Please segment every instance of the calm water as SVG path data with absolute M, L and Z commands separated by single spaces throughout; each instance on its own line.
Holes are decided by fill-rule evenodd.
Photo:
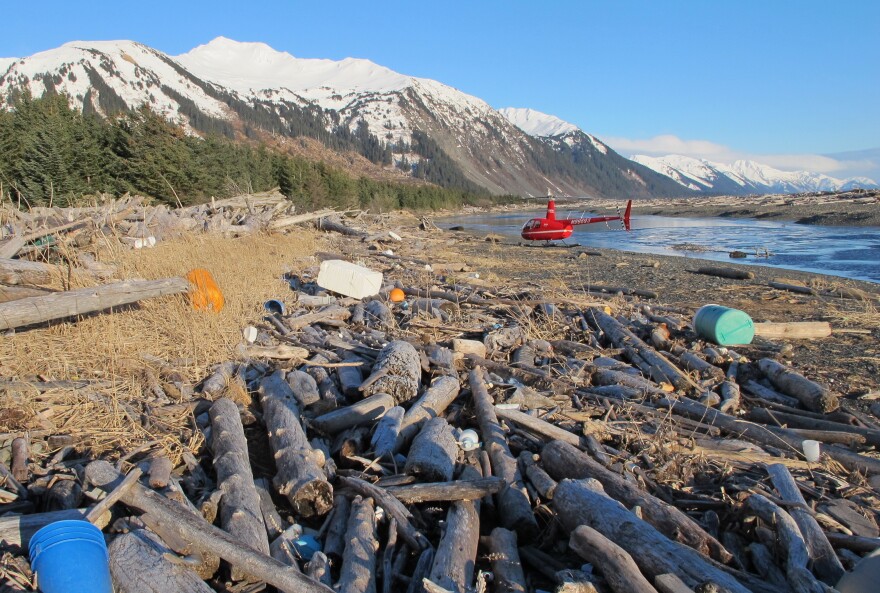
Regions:
M 636 252 L 680 256 L 719 261 L 771 266 L 821 273 L 880 283 L 880 227 L 840 227 L 801 225 L 790 222 L 772 222 L 753 219 L 711 218 L 679 218 L 645 215 L 632 217 L 632 232 L 624 232 L 618 222 L 577 226 L 567 244 L 577 243 L 586 247 L 611 248 Z M 443 228 L 459 226 L 477 234 L 490 232 L 518 239 L 521 226 L 528 218 L 545 216 L 544 209 L 532 212 L 512 212 L 456 216 L 435 221 Z M 727 253 L 734 250 L 746 251 L 749 255 L 747 259 L 731 259 Z M 558 208 L 556 217 L 561 218 L 582 213 Z M 687 251 L 685 246 L 697 246 L 707 251 Z M 760 253 L 770 252 L 768 257 L 755 257 L 756 250 Z M 603 214 L 587 212 L 586 216 Z

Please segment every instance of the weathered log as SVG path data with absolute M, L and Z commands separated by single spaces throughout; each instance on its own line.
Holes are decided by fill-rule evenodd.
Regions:
M 394 447 L 400 432 L 401 422 L 405 413 L 404 407 L 399 406 L 394 406 L 377 422 L 375 430 L 371 439 L 371 444 L 375 456 L 379 458 L 393 453 Z
M 149 471 L 149 485 L 154 488 L 163 488 L 167 486 L 171 479 L 171 473 L 173 469 L 173 464 L 170 458 L 164 455 L 155 456 L 150 462 Z
M 290 387 L 295 398 L 300 407 L 305 408 L 317 403 L 321 398 L 316 381 L 311 375 L 303 371 L 297 370 L 293 370 L 287 373 L 286 378 L 287 382 Z
M 182 562 L 171 562 L 169 558 L 177 558 L 157 537 L 142 529 L 135 530 L 116 536 L 108 547 L 110 569 L 114 584 L 114 590 L 119 593 L 163 593 L 173 591 L 183 593 L 209 593 L 213 591 L 200 577 Z
M 559 480 L 565 478 L 592 478 L 598 480 L 607 491 L 609 496 L 624 503 L 630 507 L 639 506 L 645 520 L 665 535 L 725 563 L 731 559 L 730 553 L 714 538 L 703 529 L 692 519 L 678 509 L 643 491 L 620 475 L 609 470 L 571 445 L 560 441 L 552 441 L 541 451 L 542 465 L 552 478 Z M 558 485 L 554 494 L 554 501 L 558 491 Z
M 635 561 L 642 573 L 652 579 L 661 574 L 672 573 L 678 576 L 691 588 L 710 580 L 733 593 L 750 593 L 749 589 L 734 578 L 718 568 L 696 551 L 665 537 L 651 525 L 640 519 L 621 504 L 605 494 L 600 483 L 594 479 L 578 480 L 565 479 L 560 482 L 554 495 L 553 506 L 564 528 L 571 532 L 581 525 L 588 525 L 625 550 Z
M 483 449 L 488 453 L 491 460 L 493 475 L 503 478 L 506 486 L 496 495 L 496 503 L 499 510 L 501 525 L 506 528 L 515 530 L 522 538 L 532 538 L 537 532 L 537 523 L 517 464 L 509 449 L 504 433 L 498 421 L 492 399 L 483 380 L 483 370 L 479 366 L 469 372 L 469 381 L 477 419 L 483 439 Z
M 698 373 L 702 378 L 720 381 L 724 379 L 724 370 L 711 364 L 693 352 L 680 346 L 674 346 L 671 352 L 676 355 L 681 363 L 684 369 Z
M 296 331 L 306 326 L 327 321 L 344 321 L 350 318 L 351 312 L 346 308 L 335 304 L 331 304 L 319 310 L 294 317 L 285 318 L 285 323 L 291 331 Z
M 700 266 L 695 272 L 699 274 L 732 279 L 754 279 L 755 277 L 754 272 L 732 268 L 712 266 Z
M 658 592 L 659 593 L 694 593 L 693 589 L 692 589 L 683 583 L 680 578 L 673 574 L 667 573 L 655 577 L 654 581 L 654 585 Z
M 338 585 L 338 593 L 376 593 L 376 580 L 375 575 L 376 553 L 378 546 L 376 538 L 376 521 L 373 502 L 371 498 L 364 498 L 357 496 L 352 503 L 351 512 L 346 531 L 346 544 L 342 559 L 342 563 Z
M 741 386 L 745 391 L 751 395 L 765 400 L 771 402 L 780 404 L 795 408 L 799 407 L 801 403 L 797 399 L 780 393 L 753 380 L 748 380 Z
M 518 460 L 521 471 L 526 477 L 541 497 L 545 500 L 552 500 L 553 494 L 558 483 L 546 473 L 543 468 L 538 465 L 539 456 L 525 450 L 520 453 Z
M 501 527 L 496 527 L 491 533 L 487 540 L 494 579 L 494 591 L 498 593 L 526 593 L 526 581 L 519 555 L 516 533 Z
M 286 523 L 281 517 L 275 508 L 275 504 L 271 496 L 271 486 L 269 480 L 265 478 L 254 479 L 254 484 L 260 500 L 260 509 L 270 543 L 270 550 L 272 541 L 285 531 Z
M 786 467 L 780 464 L 772 464 L 767 466 L 767 470 L 776 489 L 779 493 L 781 500 L 793 504 L 789 508 L 789 513 L 797 525 L 805 541 L 812 563 L 812 570 L 821 580 L 833 587 L 843 575 L 845 571 L 827 538 L 808 508 L 797 484 Z
M 481 341 L 456 338 L 452 340 L 452 347 L 455 359 L 461 359 L 467 354 L 473 354 L 481 358 L 485 358 L 486 354 L 486 345 Z
M 414 402 L 401 420 L 400 431 L 394 447 L 395 452 L 403 450 L 412 440 L 419 431 L 419 423 L 442 414 L 449 405 L 459 394 L 460 386 L 457 377 L 447 376 L 442 376 L 437 378 L 419 399 Z
M 220 518 L 222 528 L 236 538 L 239 542 L 264 554 L 269 554 L 269 545 L 267 533 L 260 508 L 260 499 L 255 487 L 249 460 L 247 443 L 237 406 L 231 399 L 221 398 L 214 402 L 209 411 L 212 425 L 211 449 L 219 488 L 223 493 L 220 506 Z M 245 572 L 234 568 L 232 572 L 232 581 L 244 580 L 247 576 Z
M 361 365 L 350 364 L 347 366 L 340 366 L 335 369 L 343 395 L 349 398 L 358 398 L 362 395 L 359 389 L 363 381 L 363 373 L 362 369 L 365 363 L 362 359 L 352 355 L 347 355 L 342 362 L 347 363 L 361 363 Z
M 214 371 L 202 384 L 202 393 L 211 396 L 219 394 L 226 389 L 229 382 L 235 374 L 238 367 L 238 363 L 230 361 L 219 364 Z
M 31 297 L 0 304 L 0 330 L 9 329 L 86 314 L 137 302 L 149 298 L 182 293 L 189 291 L 189 282 L 183 278 L 175 277 L 161 280 L 141 281 L 129 281 L 89 288 L 79 289 L 42 296 Z
M 382 417 L 385 413 L 396 405 L 394 398 L 390 394 L 378 393 L 349 406 L 342 407 L 317 417 L 309 421 L 310 425 L 321 432 L 330 435 L 337 434 L 347 429 L 368 424 Z
M 774 360 L 765 358 L 758 361 L 759 368 L 768 378 L 773 385 L 784 393 L 798 399 L 808 410 L 825 413 L 833 412 L 840 406 L 837 396 L 831 393 L 824 387 L 787 368 Z
M 448 481 L 452 479 L 459 448 L 451 427 L 444 418 L 434 418 L 427 421 L 411 446 L 404 469 L 405 473 L 427 482 L 437 482 Z
M 217 555 L 256 578 L 274 586 L 284 593 L 332 593 L 332 590 L 271 558 L 240 544 L 235 538 L 224 531 L 209 524 L 200 517 L 191 513 L 180 505 L 148 489 L 140 483 L 135 483 L 120 500 L 131 507 L 150 514 L 167 529 L 192 544 L 196 549 Z M 90 483 L 106 491 L 112 490 L 122 477 L 109 463 L 101 460 L 91 462 L 86 468 L 86 476 Z
M 479 500 L 454 501 L 447 513 L 445 530 L 438 545 L 429 577 L 431 581 L 454 593 L 465 593 L 470 590 L 474 575 L 474 569 L 479 541 Z M 461 476 L 465 479 L 475 479 L 480 477 L 480 472 L 472 466 L 466 466 Z
M 255 359 L 266 359 L 304 361 L 309 354 L 307 349 L 297 346 L 293 346 L 289 344 L 278 344 L 274 346 L 262 346 L 254 344 L 238 344 L 235 350 L 237 356 L 243 360 Z
M 20 548 L 27 550 L 31 537 L 40 529 L 52 523 L 62 520 L 84 520 L 89 509 L 70 509 L 25 515 L 13 515 L 0 517 L 0 540 L 4 547 Z
M 785 559 L 786 580 L 796 593 L 823 593 L 825 589 L 818 583 L 807 567 L 810 558 L 802 535 L 792 517 L 777 505 L 759 494 L 752 494 L 746 501 L 747 505 L 752 510 L 764 521 L 775 526 L 777 534 Z
M 83 495 L 82 488 L 76 479 L 59 479 L 50 487 L 46 495 L 45 506 L 46 511 L 54 511 L 70 509 L 75 509 L 80 505 Z
M 497 417 L 518 425 L 528 430 L 549 440 L 559 440 L 570 444 L 576 447 L 584 446 L 584 444 L 579 436 L 539 418 L 524 413 L 519 411 L 493 406 L 493 409 Z
M 809 339 L 824 338 L 832 335 L 832 330 L 828 322 L 795 322 L 775 323 L 763 322 L 765 323 L 754 323 L 755 335 L 770 339 Z
M 364 238 L 368 236 L 368 233 L 353 228 L 343 224 L 336 219 L 332 219 L 327 217 L 322 217 L 314 222 L 315 227 L 320 230 L 324 230 L 336 232 L 344 235 Z
M 342 494 L 336 494 L 334 497 L 333 509 L 324 543 L 323 550 L 335 565 L 341 561 L 345 545 L 345 535 L 351 508 L 351 502 L 349 498 Z
M 304 432 L 293 392 L 285 380 L 283 371 L 277 371 L 261 381 L 259 391 L 261 404 L 277 469 L 277 473 L 273 481 L 279 493 L 287 498 L 298 515 L 308 517 L 325 514 L 331 507 L 333 499 L 333 490 L 317 461 L 323 457 L 314 451 Z
M 329 209 L 324 209 L 319 211 L 276 218 L 269 223 L 268 228 L 269 230 L 278 231 L 294 225 L 312 221 L 329 215 L 333 213 L 333 211 Z
M 25 284 L 30 285 L 46 285 L 51 283 L 53 279 L 65 277 L 66 273 L 56 266 L 40 262 L 18 259 L 0 258 L 0 284 L 13 285 Z
M 880 538 L 859 536 L 832 532 L 826 532 L 825 534 L 830 543 L 835 547 L 845 549 L 864 554 L 873 552 L 880 548 Z
M 12 441 L 11 448 L 11 472 L 13 477 L 20 483 L 24 484 L 28 483 L 29 473 L 28 461 L 29 455 L 29 446 L 27 438 L 23 437 L 17 437 Z
M 322 365 L 330 362 L 328 358 L 320 354 L 316 354 L 307 361 L 314 364 L 305 366 L 305 371 L 315 380 L 320 398 L 320 402 L 313 403 L 309 410 L 317 414 L 322 414 L 330 411 L 338 407 L 343 400 L 343 396 L 329 372 Z M 355 385 L 360 385 L 361 380 L 360 377 Z
M 380 352 L 370 375 L 360 386 L 360 390 L 367 396 L 380 393 L 389 394 L 394 398 L 396 404 L 406 403 L 416 397 L 420 388 L 421 372 L 421 364 L 418 352 L 410 343 L 400 340 L 395 340 L 387 344 Z
M 597 567 L 605 578 L 611 589 L 617 593 L 657 593 L 656 589 L 647 581 L 630 555 L 623 549 L 594 529 L 587 525 L 581 525 L 571 532 L 569 545 L 580 557 Z
M 469 480 L 458 480 L 446 482 L 420 483 L 385 487 L 386 491 L 405 504 L 412 504 L 424 502 L 441 501 L 474 500 L 496 493 L 501 490 L 504 485 L 503 479 L 493 476 L 488 476 L 477 479 Z
M 332 579 L 330 561 L 327 555 L 320 551 L 316 551 L 308 562 L 305 567 L 306 575 L 328 587 L 332 587 Z
M 774 281 L 770 281 L 767 285 L 773 288 L 801 294 L 813 295 L 818 294 L 816 290 L 810 287 L 790 284 Z
M 383 488 L 357 478 L 342 476 L 337 477 L 343 485 L 348 487 L 363 496 L 373 498 L 377 505 L 381 506 L 389 515 L 394 518 L 397 524 L 398 533 L 413 550 L 421 550 L 431 546 L 424 534 L 413 526 L 413 516 L 405 506 Z
M 669 382 L 677 388 L 684 390 L 697 390 L 701 389 L 684 372 L 679 369 L 661 354 L 644 342 L 614 318 L 597 308 L 593 307 L 589 309 L 587 317 L 594 325 L 605 333 L 616 347 L 623 348 L 632 362 L 655 380 L 659 382 Z

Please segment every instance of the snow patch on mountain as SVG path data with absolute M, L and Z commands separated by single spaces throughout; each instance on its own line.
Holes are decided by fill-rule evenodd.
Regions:
M 556 136 L 578 131 L 578 127 L 557 117 L 526 108 L 519 108 L 507 107 L 498 110 L 507 120 L 531 136 L 545 137 Z
M 194 102 L 203 113 L 218 118 L 226 117 L 226 108 L 224 104 L 210 97 L 191 79 L 179 72 L 163 58 L 164 54 L 137 42 L 127 41 L 74 41 L 52 50 L 40 52 L 22 60 L 13 62 L 8 69 L 0 86 L 0 96 L 6 95 L 13 86 L 26 86 L 33 97 L 42 96 L 46 89 L 46 78 L 57 91 L 66 93 L 77 106 L 81 107 L 92 85 L 90 71 L 97 73 L 106 80 L 112 81 L 113 91 L 131 108 L 137 108 L 144 104 L 150 104 L 151 109 L 174 121 L 181 121 L 177 101 L 162 90 L 164 86 Z
M 3 75 L 7 71 L 10 66 L 18 60 L 18 58 L 4 58 L 0 57 L 0 75 Z
M 630 159 L 667 176 L 684 186 L 696 190 L 741 193 L 766 192 L 793 193 L 823 191 L 844 191 L 856 188 L 875 188 L 879 186 L 876 181 L 863 177 L 839 179 L 823 174 L 804 171 L 783 171 L 754 161 L 744 160 L 737 160 L 732 165 L 728 165 L 680 155 L 669 155 L 661 157 L 654 157 L 643 155 L 633 155 Z M 736 191 L 738 185 L 741 191 Z

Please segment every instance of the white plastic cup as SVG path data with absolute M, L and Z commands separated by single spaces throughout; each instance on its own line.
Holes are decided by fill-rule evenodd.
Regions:
M 815 463 L 819 461 L 820 457 L 820 442 L 813 440 L 803 440 L 802 445 L 803 451 L 807 461 Z
M 480 445 L 479 440 L 479 436 L 475 430 L 467 429 L 460 433 L 459 442 L 460 447 L 465 451 L 469 451 L 477 449 Z
M 252 326 L 248 326 L 243 329 L 243 337 L 245 341 L 249 344 L 253 344 L 258 336 L 258 329 Z

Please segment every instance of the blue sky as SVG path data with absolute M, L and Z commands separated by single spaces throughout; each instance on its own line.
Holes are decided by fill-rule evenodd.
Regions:
M 0 38 L 0 57 L 22 57 L 75 40 L 132 39 L 176 56 L 221 35 L 240 41 L 260 41 L 299 57 L 341 59 L 347 57 L 365 58 L 402 73 L 435 79 L 481 98 L 494 107 L 527 107 L 560 117 L 600 137 L 623 153 L 681 153 L 727 162 L 736 158 L 754 158 L 785 169 L 806 168 L 841 176 L 879 172 L 880 166 L 858 152 L 834 160 L 819 155 L 880 148 L 880 51 L 871 32 L 880 21 L 880 1 L 826 1 L 593 1 L 447 0 L 443 2 L 278 1 L 246 3 L 225 1 L 68 2 L 13 2 L 4 7 L 5 30 Z

